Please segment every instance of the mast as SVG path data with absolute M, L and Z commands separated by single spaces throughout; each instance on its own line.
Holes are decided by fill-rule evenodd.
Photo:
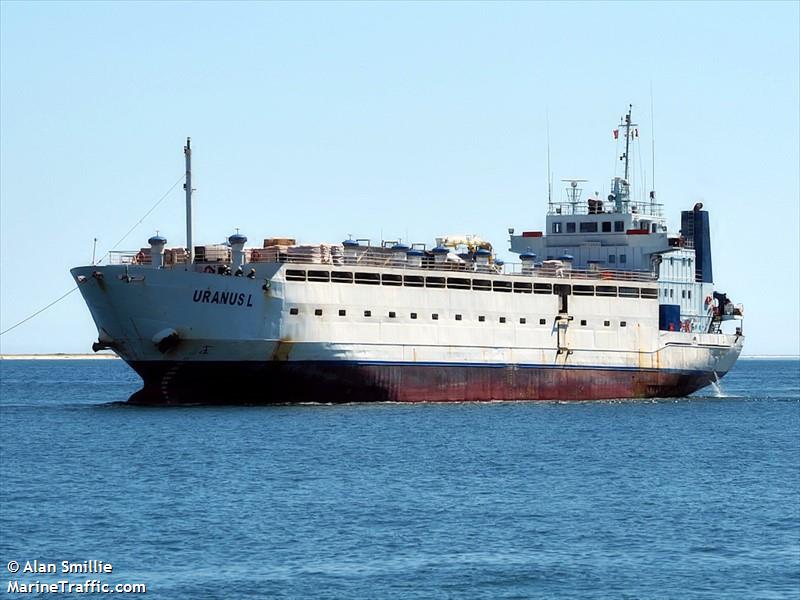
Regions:
M 624 156 L 625 162 L 624 178 L 626 182 L 628 182 L 629 164 L 629 149 L 630 135 L 631 119 L 632 105 L 629 105 L 629 109 L 628 113 L 625 117 L 625 137 L 626 141 L 625 152 Z
M 184 187 L 186 195 L 186 233 L 187 255 L 187 265 L 191 265 L 193 261 L 193 235 L 192 212 L 192 196 L 191 167 L 191 152 L 190 139 L 188 136 L 184 149 L 186 166 L 186 170 Z

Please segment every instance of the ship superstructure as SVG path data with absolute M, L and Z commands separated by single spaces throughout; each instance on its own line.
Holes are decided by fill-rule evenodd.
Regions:
M 298 244 L 294 238 L 267 238 L 258 246 L 247 246 L 248 238 L 237 232 L 224 244 L 167 248 L 165 238 L 155 235 L 141 251 L 113 253 L 109 265 L 78 267 L 72 271 L 99 330 L 94 349 L 111 348 L 142 376 L 145 386 L 131 400 L 154 403 L 251 403 L 387 401 L 578 400 L 686 395 L 722 377 L 734 363 L 742 348 L 742 309 L 713 288 L 708 214 L 700 204 L 682 214 L 681 233 L 670 233 L 654 192 L 644 201 L 634 201 L 629 184 L 626 146 L 624 175 L 613 180 L 609 197 L 581 199 L 581 180 L 570 180 L 564 202 L 550 200 L 545 231 L 510 232 L 510 250 L 520 255 L 517 263 L 504 263 L 496 258 L 490 243 L 476 236 L 445 235 L 431 245 L 349 239 L 337 244 Z M 191 240 L 191 146 L 186 145 L 187 240 Z M 629 110 L 622 128 L 628 146 L 633 133 Z

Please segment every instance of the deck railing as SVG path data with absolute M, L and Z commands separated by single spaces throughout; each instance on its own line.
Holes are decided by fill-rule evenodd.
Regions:
M 278 263 L 357 268 L 366 267 L 421 271 L 440 271 L 526 277 L 553 277 L 569 279 L 594 280 L 655 281 L 657 277 L 653 272 L 597 268 L 577 269 L 559 261 L 548 261 L 531 265 L 518 262 L 500 264 L 496 263 L 479 264 L 469 260 L 449 260 L 437 262 L 434 257 L 426 256 L 418 257 L 415 263 L 403 253 L 395 253 L 387 249 L 371 247 L 363 247 L 344 255 L 339 247 L 332 253 L 329 246 L 307 248 L 289 248 L 286 252 L 268 251 L 271 249 L 247 249 L 245 253 L 246 264 L 265 263 Z M 150 253 L 130 251 L 117 251 L 109 253 L 109 265 L 151 265 Z M 195 261 L 194 270 L 204 270 L 211 266 L 217 267 L 231 263 L 225 261 Z M 185 263 L 165 263 L 164 268 L 171 268 Z

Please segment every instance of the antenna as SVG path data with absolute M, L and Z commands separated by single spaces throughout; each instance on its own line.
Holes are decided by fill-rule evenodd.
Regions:
M 651 148 L 652 170 L 651 177 L 653 190 L 655 190 L 655 145 L 654 122 L 653 95 L 653 85 L 651 79 L 650 86 L 650 93 L 651 115 Z
M 546 121 L 547 143 L 547 171 L 548 193 L 548 207 L 551 211 L 552 207 L 552 175 L 550 157 L 550 139 L 549 116 L 549 110 L 546 110 Z
M 184 187 L 186 194 L 186 233 L 187 255 L 187 270 L 193 262 L 193 236 L 192 213 L 192 191 L 193 193 L 191 178 L 191 152 L 190 139 L 188 136 L 184 149 L 186 165 L 186 170 Z

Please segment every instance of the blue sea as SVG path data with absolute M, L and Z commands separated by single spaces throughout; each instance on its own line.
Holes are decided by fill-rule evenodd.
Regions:
M 59 594 L 7 594 L 9 582 L 98 579 L 110 583 L 146 583 L 146 598 L 188 599 L 205 598 L 800 598 L 800 361 L 741 360 L 717 390 L 709 388 L 687 399 L 569 403 L 310 405 L 227 408 L 142 408 L 120 403 L 139 388 L 139 379 L 122 361 L 0 361 L 0 564 L 2 593 L 10 597 L 55 597 Z M 113 573 L 87 576 L 8 573 L 8 561 L 80 562 L 94 559 L 113 564 Z

